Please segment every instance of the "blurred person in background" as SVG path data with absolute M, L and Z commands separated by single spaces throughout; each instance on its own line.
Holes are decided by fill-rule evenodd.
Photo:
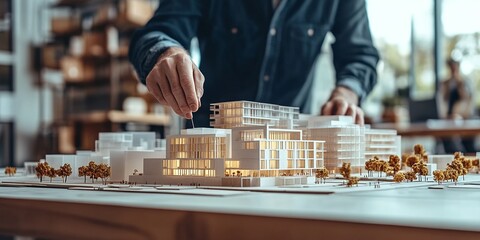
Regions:
M 336 39 L 332 47 L 336 72 L 336 86 L 320 112 L 325 115 L 352 115 L 358 124 L 363 124 L 364 119 L 363 112 L 359 105 L 376 84 L 376 66 L 379 58 L 378 53 L 372 42 L 366 8 L 365 0 L 162 0 L 152 19 L 145 26 L 134 33 L 130 46 L 129 57 L 137 72 L 140 79 L 160 103 L 169 106 L 179 115 L 188 119 L 194 118 L 195 126 L 209 127 L 209 103 L 241 100 L 245 100 L 299 107 L 301 112 L 308 113 L 313 78 L 310 74 L 321 49 L 326 34 L 331 31 Z M 198 38 L 202 63 L 198 67 L 193 63 L 189 54 L 191 42 L 194 37 Z
M 449 77 L 442 82 L 439 90 L 441 103 L 445 118 L 452 120 L 460 120 L 472 118 L 475 114 L 475 105 L 473 87 L 469 79 L 462 75 L 460 69 L 460 61 L 453 58 L 447 59 L 447 65 L 450 73 Z M 442 139 L 444 147 L 446 153 L 453 153 L 458 151 L 470 153 L 474 153 L 477 152 L 475 146 L 475 141 L 474 137 L 462 137 L 455 136 Z

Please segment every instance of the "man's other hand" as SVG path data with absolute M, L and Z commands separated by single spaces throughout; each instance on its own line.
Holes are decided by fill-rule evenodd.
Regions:
M 157 62 L 154 67 L 148 75 L 146 79 L 146 85 L 152 95 L 163 105 L 169 106 L 179 115 L 188 119 L 192 119 L 192 112 L 196 112 L 201 105 L 200 100 L 203 94 L 204 77 L 196 65 L 192 61 L 189 55 L 181 48 L 173 47 L 168 49 L 159 57 Z
M 347 88 L 339 86 L 334 89 L 329 99 L 323 106 L 321 110 L 321 115 L 346 115 L 351 116 L 355 119 L 355 123 L 364 126 L 364 114 L 362 109 L 358 105 L 358 96 L 354 92 Z

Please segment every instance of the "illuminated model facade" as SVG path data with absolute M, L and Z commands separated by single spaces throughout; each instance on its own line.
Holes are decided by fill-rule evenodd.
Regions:
M 167 137 L 167 158 L 145 159 L 144 166 L 144 172 L 142 176 L 130 176 L 130 181 L 142 183 L 181 184 L 195 184 L 219 186 L 268 186 L 315 183 L 315 169 L 322 168 L 324 164 L 324 141 L 312 140 L 303 140 L 302 130 L 292 129 L 298 119 L 298 108 L 284 107 L 276 105 L 239 101 L 212 105 L 213 112 L 211 125 L 215 127 L 228 127 L 232 129 L 215 128 L 211 129 L 204 128 L 183 130 L 181 135 Z

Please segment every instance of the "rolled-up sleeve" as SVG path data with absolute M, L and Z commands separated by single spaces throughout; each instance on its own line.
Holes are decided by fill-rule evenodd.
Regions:
M 129 49 L 129 60 L 133 65 L 138 75 L 141 82 L 145 83 L 146 78 L 151 70 L 154 66 L 159 56 L 167 49 L 174 46 L 178 47 L 182 47 L 189 50 L 192 38 L 196 36 L 202 10 L 201 3 L 204 1 L 190 0 L 162 0 L 154 15 L 145 26 L 135 31 L 132 37 Z
M 332 30 L 336 40 L 332 47 L 334 55 L 334 64 L 336 71 L 336 85 L 347 87 L 356 93 L 359 97 L 360 104 L 376 84 L 377 78 L 376 68 L 379 58 L 378 52 L 373 45 L 366 8 L 366 4 L 364 0 L 341 0 L 339 3 L 335 20 Z

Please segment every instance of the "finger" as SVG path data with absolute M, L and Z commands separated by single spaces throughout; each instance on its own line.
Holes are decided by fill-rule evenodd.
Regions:
M 170 94 L 172 94 L 168 96 L 164 96 L 167 101 L 176 103 L 178 109 L 180 109 L 181 114 L 179 115 L 187 118 L 191 118 L 191 111 L 187 103 L 183 89 L 180 82 L 178 73 L 177 73 L 175 60 L 171 58 L 165 60 L 166 64 L 162 65 L 162 70 L 166 75 Z M 162 85 L 162 91 L 164 90 Z
M 202 97 L 204 92 L 203 88 L 204 82 L 205 80 L 203 75 L 197 67 L 193 64 L 193 70 L 195 81 L 195 86 L 199 107 L 200 109 L 201 105 L 201 97 Z
M 345 115 L 347 111 L 348 107 L 348 103 L 345 101 L 339 100 L 334 102 L 335 104 L 334 110 L 335 108 L 334 114 L 337 115 Z
M 171 89 L 170 82 L 171 82 L 173 77 L 169 76 L 173 74 L 169 74 L 171 66 L 169 62 L 169 60 L 165 60 L 163 64 L 160 65 L 160 69 L 162 73 L 164 73 L 166 77 L 166 81 L 158 81 L 158 84 L 160 88 L 162 95 L 166 101 L 167 103 L 174 111 L 176 113 L 180 116 L 186 116 L 180 108 L 178 103 L 174 96 Z M 175 73 L 174 76 L 176 75 Z
M 162 94 L 158 84 L 157 81 L 166 81 L 166 79 L 164 75 L 163 74 L 159 74 L 158 69 L 155 67 L 150 73 L 147 77 L 146 82 L 146 86 L 149 91 L 160 104 L 164 105 L 168 105 Z M 161 77 L 159 76 L 163 76 L 163 78 Z
M 332 115 L 333 106 L 333 102 L 329 101 L 322 107 L 321 114 L 324 115 Z
M 355 120 L 356 124 L 360 124 L 358 125 L 362 126 L 364 125 L 364 113 L 362 109 L 358 107 L 357 108 Z
M 189 111 L 193 112 L 198 110 L 198 98 L 196 93 L 194 76 L 193 65 L 190 58 L 186 55 L 182 55 L 178 57 L 177 71 L 179 78 L 179 82 L 184 94 L 187 106 Z
M 345 115 L 350 116 L 354 117 L 352 118 L 354 119 L 356 118 L 357 110 L 356 112 L 357 107 L 355 105 L 351 104 L 349 104 L 347 109 L 345 113 Z

